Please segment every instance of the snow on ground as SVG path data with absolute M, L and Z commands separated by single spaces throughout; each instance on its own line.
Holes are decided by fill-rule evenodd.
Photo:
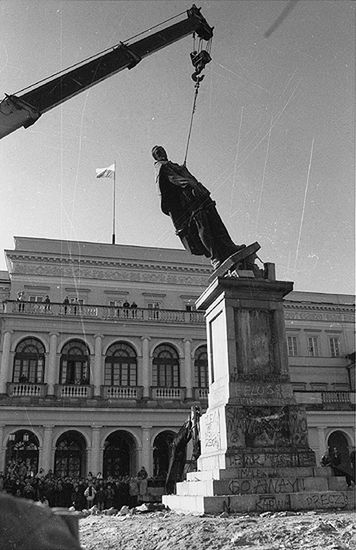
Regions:
M 118 516 L 93 515 L 80 519 L 79 523 L 81 544 L 84 550 L 228 550 L 233 549 L 264 550 L 356 550 L 356 513 L 350 511 L 320 512 L 286 512 L 243 515 L 199 516 L 179 514 L 167 511 L 150 513 Z

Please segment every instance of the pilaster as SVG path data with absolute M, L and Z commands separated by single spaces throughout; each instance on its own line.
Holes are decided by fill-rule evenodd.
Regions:
M 53 464 L 51 463 L 52 459 L 52 451 L 53 435 L 53 431 L 54 425 L 44 425 L 43 433 L 43 437 L 42 452 L 40 453 L 39 462 L 40 462 L 39 467 L 44 469 L 45 473 L 47 473 L 49 469 L 53 469 Z
M 46 369 L 47 373 L 45 377 L 45 381 L 47 382 L 47 396 L 54 396 L 55 387 L 57 370 L 56 365 L 57 367 L 57 345 L 58 333 L 51 333 L 49 339 L 49 349 L 48 368 Z
M 91 431 L 91 445 L 89 461 L 89 470 L 95 475 L 102 471 L 102 459 L 100 445 L 100 440 L 101 430 L 102 426 L 92 426 Z
M 103 335 L 99 334 L 94 335 L 95 342 L 95 346 L 94 369 L 93 374 L 94 394 L 94 398 L 101 398 L 102 369 L 102 341 Z
M 153 450 L 151 446 L 151 432 L 152 426 L 142 426 L 142 447 L 141 462 L 138 467 L 144 466 L 149 474 L 150 475 L 152 474 L 153 470 L 152 460 Z
M 0 370 L 0 394 L 7 394 L 7 382 L 9 382 L 10 362 L 11 337 L 13 330 L 5 330 L 3 337 L 3 341 L 1 361 Z
M 187 399 L 192 398 L 192 364 L 191 351 L 191 347 L 192 339 L 187 338 L 182 341 L 184 341 L 184 367 L 185 375 L 186 395 Z
M 149 347 L 150 337 L 145 336 L 141 338 L 142 342 L 142 371 L 143 393 L 143 397 L 146 398 L 150 396 L 150 362 Z

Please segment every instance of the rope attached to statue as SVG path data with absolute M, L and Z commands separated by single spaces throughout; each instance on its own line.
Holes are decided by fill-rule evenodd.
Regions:
M 195 91 L 194 96 L 191 116 L 187 140 L 185 155 L 183 165 L 186 165 L 187 158 L 193 124 L 193 120 L 196 108 L 197 99 L 201 81 L 203 80 L 205 75 L 201 75 L 201 73 L 205 68 L 206 64 L 211 61 L 210 50 L 211 52 L 211 38 L 207 43 L 206 50 L 202 49 L 202 39 L 199 39 L 198 47 L 196 49 L 196 38 L 194 32 L 193 39 L 193 50 L 190 54 L 191 61 L 195 69 L 194 73 L 191 75 L 193 80 L 195 83 Z

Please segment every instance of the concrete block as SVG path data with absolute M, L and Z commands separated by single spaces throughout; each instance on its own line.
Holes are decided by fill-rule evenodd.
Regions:
M 355 508 L 355 491 L 326 491 L 324 492 L 314 492 L 296 493 L 290 495 L 291 505 L 291 510 L 304 510 L 327 509 L 346 509 L 350 510 Z

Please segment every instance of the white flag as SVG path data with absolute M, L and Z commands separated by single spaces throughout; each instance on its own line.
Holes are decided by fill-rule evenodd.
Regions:
M 96 178 L 100 178 L 107 177 L 109 178 L 114 177 L 115 173 L 115 164 L 113 164 L 106 168 L 102 168 L 96 169 Z

